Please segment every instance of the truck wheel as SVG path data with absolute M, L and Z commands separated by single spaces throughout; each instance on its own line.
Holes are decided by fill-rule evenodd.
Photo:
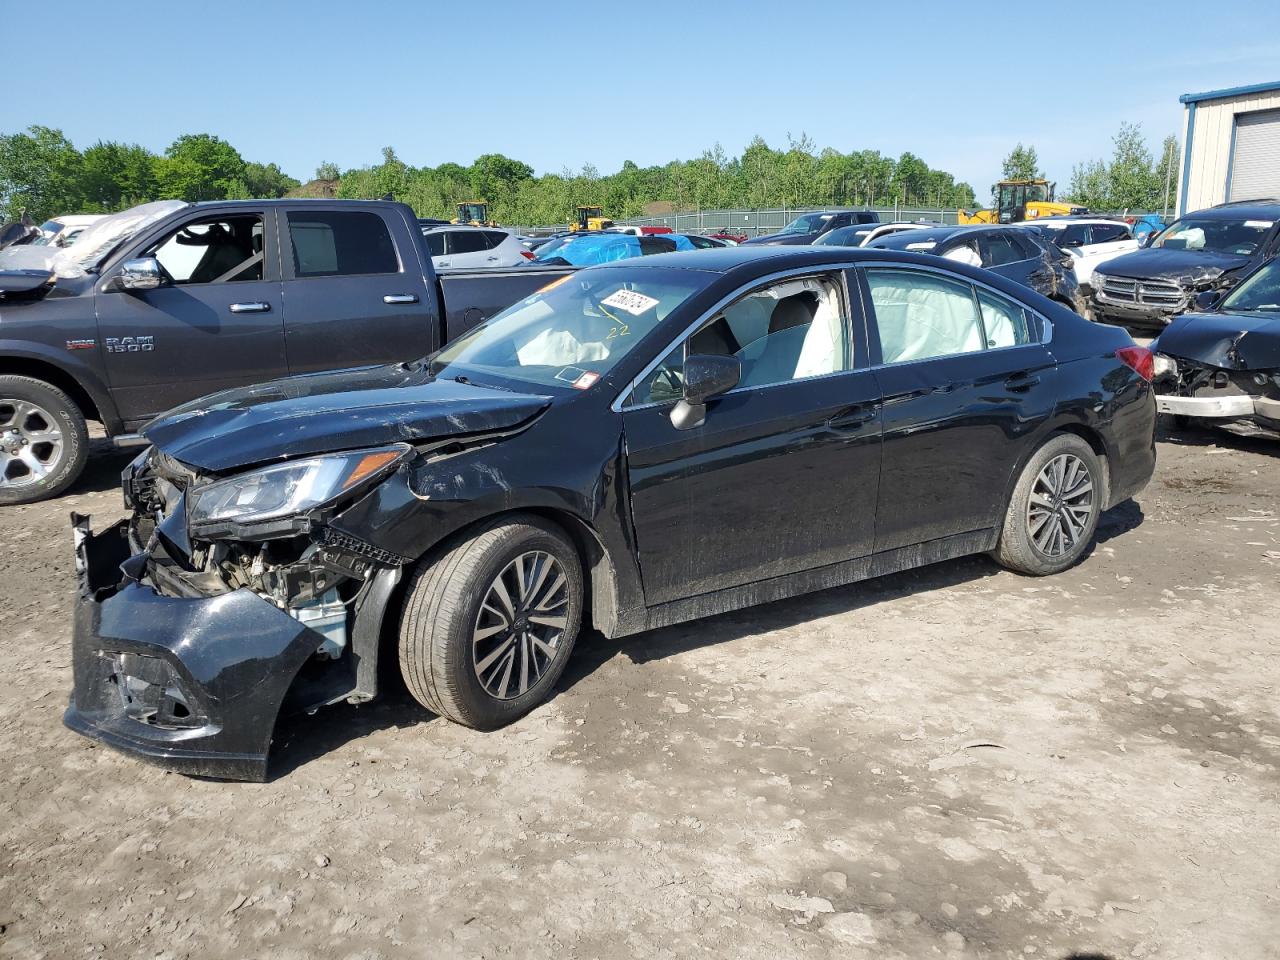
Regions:
M 1019 478 L 1008 506 L 995 557 L 1000 564 L 1011 570 L 1029 575 L 1040 576 L 1061 572 L 1078 562 L 1093 541 L 1104 499 L 1103 471 L 1095 453 L 1081 438 L 1070 434 L 1057 434 L 1049 439 L 1030 459 Z
M 410 582 L 400 622 L 399 655 L 402 674 L 410 693 L 430 711 L 474 729 L 493 730 L 514 721 L 545 700 L 564 669 L 582 621 L 583 576 L 576 550 L 562 532 L 534 516 L 511 516 L 484 525 L 420 567 Z
M 43 381 L 23 376 L 3 375 L 0 379 L 0 505 L 29 503 L 59 495 L 79 477 L 87 460 L 88 436 L 84 416 L 73 400 L 62 390 Z

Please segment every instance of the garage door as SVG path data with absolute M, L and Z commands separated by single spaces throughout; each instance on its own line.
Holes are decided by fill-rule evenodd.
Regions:
M 1237 115 L 1233 156 L 1231 164 L 1229 201 L 1269 198 L 1280 198 L 1280 110 L 1270 110 Z

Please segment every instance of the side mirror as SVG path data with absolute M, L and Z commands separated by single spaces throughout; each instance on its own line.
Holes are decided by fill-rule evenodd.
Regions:
M 1205 290 L 1197 294 L 1194 299 L 1194 306 L 1197 311 L 1202 311 L 1210 309 L 1219 296 L 1219 291 L 1215 290 Z
M 1061 243 L 1060 246 L 1064 249 L 1080 248 L 1084 245 L 1083 241 L 1079 239 L 1073 239 Z
M 677 429 L 684 430 L 695 428 L 704 422 L 706 413 L 705 401 L 728 391 L 738 385 L 741 377 L 741 362 L 737 357 L 699 354 L 687 358 L 684 365 L 684 396 L 673 409 L 670 416 L 673 424 Z
M 118 278 L 119 289 L 130 290 L 151 290 L 168 284 L 168 280 L 158 260 L 153 257 L 130 259 L 124 263 Z

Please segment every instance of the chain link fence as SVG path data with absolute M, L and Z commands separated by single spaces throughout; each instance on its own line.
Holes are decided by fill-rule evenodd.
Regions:
M 709 210 L 670 214 L 616 221 L 620 224 L 643 226 L 666 226 L 679 233 L 713 233 L 721 231 L 750 237 L 777 232 L 798 216 L 808 213 L 866 208 L 810 207 L 783 207 L 770 209 Z M 923 207 L 874 207 L 882 222 L 901 221 L 925 221 L 948 224 L 957 224 L 957 210 L 953 208 Z

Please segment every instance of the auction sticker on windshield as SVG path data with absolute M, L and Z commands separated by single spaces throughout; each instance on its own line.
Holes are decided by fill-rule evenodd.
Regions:
M 600 301 L 602 305 L 622 310 L 634 316 L 639 316 L 657 305 L 659 300 L 631 290 L 621 289 Z

